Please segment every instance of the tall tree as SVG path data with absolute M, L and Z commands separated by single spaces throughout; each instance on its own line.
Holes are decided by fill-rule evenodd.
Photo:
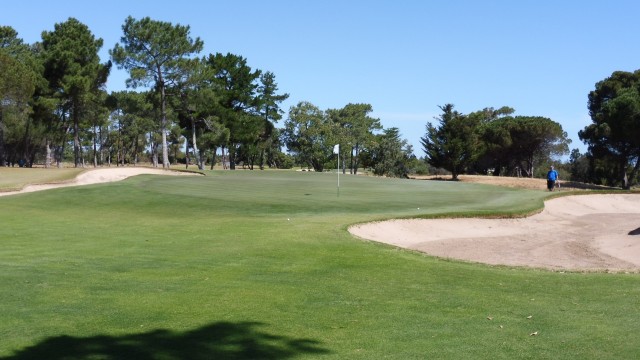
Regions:
M 547 118 L 536 116 L 508 116 L 492 120 L 481 127 L 482 148 L 484 152 L 484 157 L 491 159 L 496 170 L 496 174 L 500 174 L 502 168 L 519 176 L 534 177 L 534 165 L 551 161 L 553 158 L 568 154 L 568 146 L 571 141 L 563 130 L 560 124 Z
M 583 154 L 582 155 L 578 149 L 572 149 L 569 160 L 569 165 L 570 177 L 572 181 L 587 183 L 589 182 L 589 160 L 587 156 Z
M 12 27 L 0 26 L 0 156 L 0 166 L 4 166 L 6 159 L 6 147 L 10 148 L 12 153 L 18 156 L 18 145 L 23 138 L 25 144 L 28 140 L 28 117 L 29 103 L 34 93 L 38 75 L 29 64 L 33 63 L 34 57 L 28 46 L 23 44 L 22 40 L 18 38 L 18 34 Z M 14 140 L 7 143 L 8 138 Z
M 253 71 L 247 64 L 246 58 L 229 53 L 225 55 L 217 52 L 215 55 L 210 54 L 206 61 L 212 72 L 215 80 L 219 86 L 218 94 L 219 98 L 216 114 L 221 121 L 229 130 L 230 135 L 229 142 L 229 160 L 231 169 L 235 169 L 237 152 L 242 144 L 254 144 L 258 141 L 260 136 L 265 130 L 265 125 L 262 117 L 257 110 L 260 104 L 256 93 L 258 86 L 257 81 L 261 74 L 260 70 Z
M 332 152 L 333 144 L 328 144 L 326 140 L 330 134 L 331 128 L 323 112 L 316 106 L 308 102 L 300 102 L 295 106 L 291 107 L 282 135 L 284 143 L 290 152 L 295 153 L 301 163 L 310 166 L 316 171 L 323 171 L 325 162 L 328 160 Z
M 161 128 L 163 155 L 163 167 L 168 168 L 170 164 L 168 155 L 167 132 L 169 128 L 167 117 L 167 90 L 185 76 L 185 59 L 192 55 L 200 52 L 204 46 L 200 38 L 192 39 L 190 35 L 190 27 L 152 20 L 148 17 L 137 20 L 129 16 L 122 27 L 124 36 L 119 40 L 123 45 L 117 44 L 110 52 L 112 58 L 119 68 L 128 70 L 130 77 L 127 81 L 127 86 L 135 88 L 139 86 L 152 86 L 158 92 L 160 97 Z
M 52 32 L 43 32 L 42 35 L 45 60 L 45 75 L 54 94 L 68 104 L 63 108 L 68 109 L 73 125 L 74 143 L 74 163 L 76 167 L 81 166 L 81 141 L 80 137 L 81 127 L 80 123 L 87 111 L 91 103 L 91 98 L 97 94 L 105 85 L 110 71 L 111 63 L 101 64 L 98 52 L 103 44 L 102 39 L 96 39 L 87 26 L 72 17 L 65 22 L 56 24 Z
M 17 102 L 5 96 L 4 108 L 6 116 L 12 115 L 13 125 L 7 129 L 13 133 L 15 141 L 7 145 L 15 156 L 27 161 L 28 167 L 34 162 L 37 154 L 43 149 L 47 135 L 47 128 L 51 124 L 47 120 L 51 118 L 55 103 L 49 95 L 48 84 L 43 76 L 44 70 L 42 59 L 39 55 L 41 51 L 41 44 L 28 45 L 18 38 L 18 34 L 12 27 L 0 26 L 0 50 L 18 64 L 20 68 L 13 68 L 8 64 L 2 66 L 2 73 L 0 77 L 18 79 L 18 86 L 29 91 L 21 91 L 22 94 L 32 93 L 32 95 L 23 97 Z M 11 118 L 5 117 L 5 128 L 7 123 Z M 14 105 L 20 105 L 17 109 Z M 45 161 L 45 166 L 49 165 Z
M 278 145 L 278 134 L 274 124 L 278 122 L 282 117 L 283 111 L 280 107 L 280 103 L 286 100 L 290 95 L 286 93 L 277 95 L 278 87 L 273 73 L 268 71 L 260 76 L 260 83 L 257 89 L 258 99 L 258 110 L 264 121 L 264 130 L 260 137 L 258 146 L 259 154 L 260 169 L 264 169 L 264 164 L 269 152 L 273 151 Z
M 176 110 L 180 126 L 183 130 L 184 135 L 187 140 L 187 153 L 189 153 L 189 148 L 193 149 L 193 153 L 199 169 L 204 171 L 205 153 L 205 149 L 200 147 L 198 139 L 207 131 L 206 120 L 214 117 L 216 107 L 218 86 L 212 79 L 212 74 L 211 69 L 198 59 L 187 62 L 190 68 L 189 75 L 178 85 L 180 96 L 175 98 L 172 107 Z M 187 168 L 190 163 L 187 161 Z
M 561 125 L 548 118 L 536 116 L 517 116 L 513 118 L 507 118 L 505 123 L 509 131 L 512 145 L 514 145 L 508 151 L 527 177 L 533 177 L 535 165 L 549 160 L 554 157 L 561 156 L 569 153 L 568 145 L 571 141 L 563 130 Z
M 388 129 L 384 129 L 382 134 L 376 135 L 375 143 L 370 150 L 372 165 L 374 174 L 381 176 L 400 177 L 404 178 L 408 177 L 408 163 L 412 154 L 411 146 L 405 140 L 401 139 L 399 129 L 394 127 Z
M 208 149 L 210 156 L 210 169 L 213 170 L 216 163 L 216 157 L 217 149 L 221 147 L 223 158 L 223 168 L 225 168 L 224 159 L 225 149 L 228 144 L 230 135 L 229 130 L 215 118 L 211 117 L 203 120 L 206 126 L 206 132 L 200 137 L 201 141 L 201 148 Z
M 93 99 L 93 104 L 89 108 L 88 116 L 91 127 L 93 162 L 93 166 L 96 167 L 102 164 L 103 144 L 103 132 L 108 129 L 109 121 L 109 110 L 106 103 L 107 95 L 106 91 L 99 91 Z
M 454 109 L 454 105 L 449 104 L 440 107 L 443 113 L 437 118 L 439 125 L 435 126 L 431 123 L 427 123 L 427 127 L 426 135 L 421 138 L 421 143 L 426 154 L 425 160 L 434 167 L 443 168 L 451 172 L 454 180 L 472 164 L 479 154 L 478 149 L 478 130 L 479 124 L 476 119 L 467 117 Z
M 278 90 L 278 86 L 275 80 L 275 75 L 271 72 L 268 71 L 262 74 L 259 77 L 260 82 L 257 88 L 258 100 L 257 106 L 261 115 L 265 120 L 273 123 L 277 123 L 282 118 L 283 110 L 281 109 L 279 104 L 289 98 L 289 93 L 277 94 Z
M 336 142 L 341 144 L 341 155 L 349 154 L 350 173 L 356 174 L 360 163 L 360 154 L 363 150 L 372 145 L 374 138 L 374 131 L 382 129 L 379 119 L 368 116 L 373 110 L 371 104 L 354 104 L 350 103 L 341 109 L 327 111 L 335 130 Z
M 609 77 L 597 83 L 594 90 L 589 93 L 588 107 L 592 123 L 579 132 L 580 139 L 588 145 L 588 150 L 595 159 L 611 159 L 610 166 L 614 167 L 618 175 L 618 180 L 610 185 L 621 185 L 627 189 L 635 182 L 640 168 L 640 69 L 633 72 L 616 71 Z
M 10 26 L 0 26 L 0 48 L 8 52 L 9 54 L 14 55 L 21 52 L 28 52 L 28 47 L 24 44 L 23 40 L 18 37 L 18 32 Z
M 149 100 L 149 94 L 129 91 L 121 91 L 112 93 L 109 98 L 111 117 L 114 121 L 113 125 L 115 130 L 111 143 L 112 143 L 117 165 L 124 165 L 126 162 L 131 163 L 136 163 L 139 155 L 143 150 L 147 142 L 145 136 L 149 133 L 153 133 L 157 128 L 154 118 L 153 104 Z
M 498 121 L 514 113 L 515 109 L 505 106 L 498 109 L 491 107 L 478 111 L 470 113 L 466 116 L 480 124 L 480 140 L 478 150 L 480 154 L 473 164 L 473 171 L 480 173 L 499 175 L 502 167 L 509 162 L 509 154 L 501 149 L 501 144 L 506 141 L 504 129 L 493 126 Z

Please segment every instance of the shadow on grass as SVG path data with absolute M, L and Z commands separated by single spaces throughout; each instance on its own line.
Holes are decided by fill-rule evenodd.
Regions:
M 257 328 L 265 324 L 253 322 L 232 323 L 220 322 L 180 334 L 166 330 L 157 330 L 145 333 L 119 336 L 102 336 L 84 337 L 58 336 L 45 339 L 40 343 L 17 352 L 12 356 L 0 358 L 6 360 L 46 359 L 53 360 L 108 359 L 134 359 L 138 360 L 167 359 L 285 359 L 304 354 L 328 354 L 328 350 L 320 347 L 318 341 L 307 339 L 298 339 L 266 333 Z

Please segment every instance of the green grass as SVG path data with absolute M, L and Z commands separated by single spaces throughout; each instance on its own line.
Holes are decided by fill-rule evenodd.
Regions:
M 59 169 L 31 168 L 5 167 L 0 167 L 0 192 L 20 190 L 25 186 L 31 184 L 39 184 L 56 183 L 61 182 L 75 178 L 78 174 L 84 170 L 80 168 L 63 168 Z
M 525 213 L 539 209 L 547 193 L 451 182 L 419 181 L 343 176 L 338 198 L 335 175 L 272 171 L 208 172 L 206 177 L 140 176 L 116 183 L 53 190 L 0 198 L 0 359 L 273 359 L 296 358 L 361 359 L 489 358 L 494 359 L 633 359 L 640 351 L 639 331 L 640 293 L 638 274 L 560 273 L 449 261 L 354 238 L 345 231 L 349 224 L 393 217 Z

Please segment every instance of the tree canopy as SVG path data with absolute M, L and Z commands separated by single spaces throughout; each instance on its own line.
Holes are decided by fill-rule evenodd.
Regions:
M 371 147 L 370 156 L 370 162 L 373 169 L 373 173 L 380 176 L 386 176 L 406 178 L 409 174 L 408 164 L 411 157 L 413 155 L 411 146 L 407 144 L 407 141 L 402 139 L 398 128 L 392 127 L 393 128 L 384 129 L 382 134 L 375 135 L 374 143 Z
M 441 107 L 443 114 L 438 117 L 438 126 L 428 123 L 426 135 L 422 139 L 422 144 L 427 155 L 426 160 L 432 166 L 445 169 L 451 172 L 453 179 L 457 179 L 458 175 L 465 172 L 501 173 L 503 168 L 514 175 L 534 177 L 534 165 L 548 160 L 552 157 L 567 154 L 570 141 L 560 125 L 550 119 L 538 116 L 509 116 L 515 111 L 507 106 L 496 110 L 489 108 L 466 115 L 456 112 L 452 103 Z
M 421 140 L 426 155 L 426 161 L 430 164 L 435 167 L 443 168 L 451 172 L 454 180 L 457 179 L 459 174 L 465 171 L 478 156 L 478 125 L 477 121 L 454 110 L 454 104 L 447 104 L 439 107 L 443 113 L 435 120 L 438 120 L 438 126 L 428 123 L 426 135 Z
M 324 112 L 314 105 L 308 102 L 301 102 L 289 109 L 289 116 L 285 123 L 285 127 L 282 134 L 284 142 L 290 152 L 296 155 L 301 163 L 310 165 L 315 171 L 323 171 L 326 162 L 331 155 L 333 146 L 326 140 L 331 131 L 330 126 L 325 116 Z
M 34 81 L 34 76 L 30 69 L 18 60 L 9 54 L 4 48 L 0 48 L 0 87 L 0 166 L 4 165 L 7 157 L 6 154 L 5 143 L 9 141 L 9 148 L 13 148 L 16 150 L 19 145 L 20 135 L 24 129 L 27 121 L 27 104 L 33 94 L 35 88 Z
M 185 62 L 192 54 L 199 53 L 203 47 L 203 42 L 198 38 L 194 39 L 190 38 L 190 27 L 153 20 L 148 17 L 137 20 L 129 16 L 122 27 L 123 35 L 120 40 L 123 45 L 117 44 L 110 52 L 112 58 L 119 68 L 123 68 L 129 71 L 130 77 L 127 81 L 127 86 L 133 87 L 153 85 L 154 89 L 159 93 L 161 105 L 161 127 L 163 158 L 163 167 L 169 167 L 169 162 L 167 140 L 167 132 L 169 125 L 167 120 L 166 99 L 167 88 L 174 85 L 187 75 L 185 71 Z
M 105 86 L 111 67 L 111 62 L 101 62 L 98 53 L 104 43 L 78 20 L 71 18 L 42 33 L 42 42 L 26 45 L 12 28 L 0 26 L 0 160 L 2 164 L 43 159 L 46 167 L 55 156 L 58 165 L 73 158 L 74 166 L 82 166 L 92 154 L 94 166 L 113 162 L 121 166 L 150 158 L 156 167 L 161 151 L 163 168 L 182 160 L 188 167 L 194 160 L 202 170 L 208 160 L 213 166 L 219 154 L 224 168 L 264 166 L 306 166 L 320 172 L 336 163 L 333 146 L 340 143 L 341 171 L 356 174 L 363 169 L 384 176 L 406 176 L 417 163 L 426 170 L 427 164 L 450 171 L 455 179 L 462 173 L 485 173 L 532 176 L 538 167 L 568 153 L 569 140 L 561 125 L 544 116 L 515 116 L 511 107 L 487 108 L 467 114 L 459 113 L 451 103 L 440 107 L 442 114 L 428 124 L 421 141 L 426 158 L 418 160 L 397 127 L 384 129 L 369 103 L 352 103 L 324 110 L 307 101 L 300 101 L 290 108 L 281 129 L 277 126 L 285 114 L 282 104 L 290 95 L 280 91 L 274 73 L 250 67 L 248 59 L 239 54 L 217 52 L 198 57 L 205 44 L 199 37 L 192 37 L 190 26 L 154 20 L 148 17 L 137 19 L 130 16 L 125 19 L 120 40 L 109 52 L 112 61 L 129 75 L 126 85 L 134 91 L 106 93 Z M 589 96 L 589 104 L 594 124 L 581 132 L 582 140 L 590 144 L 588 178 L 618 172 L 620 179 L 634 179 L 638 171 L 638 115 L 640 91 L 637 73 L 616 72 L 609 78 L 600 82 Z M 572 153 L 572 161 L 584 172 L 585 162 L 580 153 Z
M 620 184 L 627 188 L 636 180 L 640 166 L 640 69 L 633 72 L 616 71 L 609 77 L 597 83 L 594 90 L 589 93 L 588 107 L 592 123 L 579 132 L 579 138 L 588 145 L 589 156 L 598 159 L 608 159 L 609 165 L 601 164 L 605 167 L 612 167 L 611 171 L 617 175 L 610 185 Z
M 331 109 L 327 110 L 327 114 L 332 127 L 333 141 L 340 144 L 340 157 L 349 156 L 349 168 L 351 174 L 356 174 L 361 163 L 360 156 L 363 151 L 371 150 L 374 143 L 374 138 L 375 132 L 382 129 L 379 119 L 368 116 L 374 110 L 370 104 L 356 104 L 350 103 L 340 109 Z M 348 163 L 343 159 L 342 164 Z
M 54 96 L 60 99 L 62 111 L 68 113 L 73 122 L 74 146 L 74 163 L 76 167 L 81 166 L 81 149 L 80 136 L 81 127 L 80 123 L 86 116 L 88 108 L 88 103 L 92 101 L 92 97 L 98 96 L 98 92 L 103 89 L 110 71 L 111 63 L 101 64 L 98 52 L 103 44 L 102 39 L 96 39 L 87 26 L 81 23 L 77 19 L 71 18 L 65 22 L 56 24 L 53 32 L 43 32 L 42 36 L 43 40 L 44 62 L 45 69 L 44 76 L 48 81 Z

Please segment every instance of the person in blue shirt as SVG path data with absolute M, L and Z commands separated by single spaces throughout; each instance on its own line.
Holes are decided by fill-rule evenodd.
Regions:
M 559 175 L 557 171 L 555 170 L 553 166 L 550 166 L 550 169 L 547 174 L 547 187 L 549 191 L 553 191 L 555 187 L 556 183 L 559 179 Z

